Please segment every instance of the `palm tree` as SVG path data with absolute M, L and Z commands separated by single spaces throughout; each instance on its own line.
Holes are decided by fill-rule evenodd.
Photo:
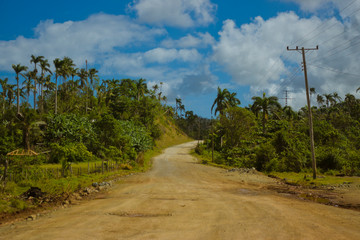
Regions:
M 27 96 L 27 102 L 29 103 L 30 94 L 31 92 L 34 88 L 34 87 L 32 83 L 33 76 L 34 72 L 33 71 L 29 71 L 29 72 L 24 73 L 26 74 L 21 74 L 25 79 L 22 84 L 24 85 L 23 90 L 24 88 Z
M 5 104 L 7 93 L 9 86 L 8 82 L 8 78 L 4 78 L 6 79 L 0 79 L 0 83 L 2 88 L 1 98 L 2 97 L 3 104 L 2 111 L 4 115 L 5 112 Z
M 57 114 L 58 102 L 58 76 L 60 76 L 63 63 L 63 61 L 58 58 L 57 58 L 53 61 L 55 68 L 55 99 L 55 114 Z
M 334 98 L 333 94 L 323 94 L 323 95 L 325 98 L 325 100 L 327 108 L 329 108 L 329 106 L 334 104 L 336 102 Z
M 143 97 L 148 90 L 147 88 L 147 84 L 146 83 L 145 84 L 146 80 L 141 78 L 140 79 L 136 81 L 137 98 L 138 101 L 140 101 L 140 98 Z
M 14 89 L 16 85 L 14 84 L 8 84 L 7 91 L 7 96 L 8 100 L 9 108 L 10 109 L 14 99 L 14 95 L 15 91 Z
M 316 92 L 315 88 L 310 88 L 310 101 L 312 97 L 312 95 L 316 94 Z
M 36 74 L 37 72 L 37 63 L 41 62 L 44 58 L 44 56 L 37 56 L 31 55 L 31 58 L 30 63 L 34 63 L 34 70 Z
M 44 96 L 43 89 L 45 81 L 45 75 L 47 72 L 51 74 L 52 74 L 51 70 L 50 69 L 50 65 L 47 59 L 42 59 L 40 62 L 41 71 L 41 75 L 39 83 L 40 87 L 40 89 L 41 95 L 40 93 L 41 99 L 41 112 L 43 112 L 44 104 Z
M 79 89 L 81 89 L 82 90 L 84 95 L 85 95 L 85 113 L 87 113 L 88 104 L 87 97 L 88 76 L 88 71 L 86 69 L 82 68 L 78 73 L 79 78 L 80 82 Z
M 233 92 L 235 93 L 230 93 L 227 98 L 227 107 L 234 107 L 241 104 L 240 100 L 237 98 L 236 97 L 237 93 Z
M 93 91 L 94 80 L 98 79 L 98 74 L 97 76 L 98 70 L 94 69 L 96 68 L 91 68 L 90 70 L 89 68 L 88 74 L 90 81 L 90 86 L 92 89 Z
M 319 94 L 317 96 L 317 102 L 319 107 L 323 106 L 325 101 L 323 96 Z
M 182 104 L 182 102 L 181 98 L 176 98 L 176 115 L 178 115 L 178 111 L 180 108 Z
M 64 82 L 66 82 L 67 78 L 72 74 L 73 70 L 72 70 L 75 66 L 72 59 L 68 57 L 64 57 L 62 61 L 61 70 L 61 74 L 60 74 L 63 78 Z
M 253 97 L 252 99 L 254 102 L 252 106 L 252 109 L 257 110 L 261 110 L 262 114 L 262 123 L 263 133 L 266 133 L 266 123 L 268 119 L 269 113 L 270 112 L 274 110 L 274 108 L 281 108 L 281 106 L 278 102 L 278 98 L 275 96 L 266 97 L 265 91 L 262 98 L 257 96 Z
M 37 76 L 36 76 L 38 71 L 37 70 L 37 64 L 41 62 L 42 60 L 43 62 L 44 56 L 37 56 L 31 55 L 30 63 L 34 63 L 34 73 L 33 77 L 34 83 L 34 109 L 36 109 L 36 98 L 37 90 L 36 86 L 37 84 L 36 79 L 37 81 Z
M 217 96 L 215 99 L 213 104 L 211 108 L 211 114 L 215 105 L 216 105 L 215 112 L 214 114 L 216 115 L 218 111 L 221 114 L 219 115 L 223 115 L 223 111 L 227 108 L 228 104 L 228 99 L 230 94 L 228 90 L 226 88 L 222 90 L 220 89 L 222 88 L 218 87 L 218 91 Z
M 288 121 L 289 121 L 295 118 L 296 114 L 290 106 L 286 106 L 283 108 L 283 112 Z
M 14 65 L 13 63 L 12 67 L 16 74 L 17 86 L 17 114 L 20 114 L 20 94 L 19 79 L 19 75 L 22 71 L 26 71 L 28 68 L 28 67 L 20 65 L 21 64 Z
M 342 100 L 342 98 L 337 94 L 339 93 L 335 92 L 332 94 L 334 101 L 334 103 L 337 103 L 337 101 L 341 102 Z

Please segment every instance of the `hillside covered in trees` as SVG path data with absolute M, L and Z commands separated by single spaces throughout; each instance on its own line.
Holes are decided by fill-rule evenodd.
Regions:
M 51 63 L 42 56 L 36 56 L 32 55 L 30 61 L 33 66 L 32 70 L 20 64 L 12 65 L 17 84 L 10 84 L 9 78 L 0 79 L 1 88 L 0 109 L 0 180 L 2 184 L 2 189 L 6 192 L 5 183 L 15 181 L 23 187 L 28 187 L 32 185 L 44 175 L 44 171 L 53 175 L 64 177 L 70 174 L 72 163 L 89 163 L 86 173 L 90 173 L 90 162 L 100 162 L 104 170 L 104 160 L 107 167 L 111 166 L 107 162 L 121 164 L 126 169 L 141 166 L 143 162 L 143 153 L 154 148 L 156 142 L 170 129 L 180 137 L 184 135 L 174 121 L 186 121 L 182 112 L 166 105 L 166 98 L 162 93 L 158 84 L 149 89 L 145 79 L 132 80 L 128 79 L 119 79 L 100 80 L 96 68 L 78 69 L 70 58 L 56 59 Z M 45 164 L 53 164 L 61 166 L 60 173 L 55 174 L 49 167 L 41 167 Z M 182 104 L 181 111 L 186 111 Z M 52 73 L 51 66 L 55 69 Z
M 306 171 L 312 168 L 311 159 L 308 114 L 307 108 L 303 107 L 299 111 L 295 111 L 289 106 L 282 107 L 275 96 L 267 96 L 264 92 L 263 96 L 252 97 L 253 103 L 244 108 L 238 106 L 239 101 L 234 101 L 235 96 L 226 89 L 220 89 L 214 102 L 215 114 L 219 113 L 216 119 L 212 123 L 211 131 L 204 144 L 197 147 L 197 152 L 209 161 L 213 158 L 214 163 L 237 167 L 254 167 L 260 171 L 291 171 L 295 172 Z M 353 175 L 360 176 L 360 122 L 360 99 L 351 94 L 347 94 L 344 99 L 340 98 L 336 92 L 329 94 L 316 94 L 315 89 L 310 92 L 317 101 L 312 108 L 314 127 L 315 152 L 318 169 L 323 173 Z

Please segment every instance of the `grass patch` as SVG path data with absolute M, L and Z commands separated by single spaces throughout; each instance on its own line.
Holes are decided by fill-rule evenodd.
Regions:
M 346 184 L 349 184 L 360 185 L 360 177 L 340 177 L 328 175 L 318 175 L 317 179 L 314 180 L 312 177 L 312 174 L 307 173 L 281 172 L 271 172 L 270 175 L 275 176 L 279 178 L 284 180 L 289 183 L 294 184 L 305 186 L 338 186 Z
M 195 150 L 194 148 L 191 152 L 191 155 L 195 157 L 195 158 L 199 160 L 199 163 L 206 165 L 212 166 L 225 169 L 232 169 L 233 167 L 223 164 L 213 162 L 212 159 L 211 152 L 204 151 L 204 154 L 201 155 L 195 152 Z

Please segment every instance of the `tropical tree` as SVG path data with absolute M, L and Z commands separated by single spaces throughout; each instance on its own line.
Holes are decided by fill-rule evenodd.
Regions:
M 343 101 L 342 100 L 342 99 L 337 92 L 334 92 L 332 95 L 335 103 Z
M 175 99 L 176 101 L 176 105 L 175 112 L 176 110 L 176 115 L 178 115 L 178 111 L 180 108 L 182 104 L 182 102 L 181 98 L 177 98 Z
M 19 75 L 22 71 L 26 71 L 28 68 L 28 67 L 20 65 L 21 64 L 14 65 L 13 63 L 12 67 L 16 74 L 17 86 L 17 114 L 20 114 L 20 94 L 19 79 Z
M 323 94 L 323 95 L 325 98 L 325 100 L 327 108 L 331 107 L 329 106 L 335 104 L 335 102 L 336 102 L 334 97 L 333 94 Z
M 5 111 L 5 106 L 7 93 L 9 86 L 8 82 L 8 78 L 4 78 L 6 79 L 0 79 L 0 83 L 2 90 L 1 94 L 2 100 L 2 105 L 3 103 L 2 109 L 3 115 Z
M 227 108 L 232 107 L 233 107 L 237 106 L 241 104 L 240 100 L 237 98 L 236 97 L 237 93 L 233 92 L 235 93 L 230 93 L 227 98 Z
M 41 112 L 43 112 L 44 104 L 44 85 L 46 81 L 45 73 L 53 74 L 52 73 L 50 69 L 50 65 L 47 59 L 42 59 L 41 61 L 40 59 L 41 74 L 41 78 L 40 76 L 39 82 L 41 101 Z
M 21 74 L 25 79 L 22 84 L 23 84 L 24 87 L 22 88 L 24 89 L 26 93 L 27 100 L 28 104 L 30 100 L 29 101 L 31 91 L 34 89 L 34 85 L 32 83 L 33 76 L 34 72 L 32 71 L 28 71 L 30 72 L 27 72 L 23 74 Z
M 317 102 L 319 106 L 320 107 L 324 105 L 325 101 L 323 96 L 319 94 L 317 96 Z
M 138 101 L 140 101 L 141 97 L 142 97 L 148 92 L 146 81 L 145 79 L 140 78 L 140 79 L 136 81 L 137 98 Z
M 266 124 L 268 119 L 269 113 L 270 112 L 271 112 L 278 108 L 281 108 L 281 106 L 278 101 L 278 98 L 275 96 L 266 97 L 265 91 L 262 98 L 258 96 L 253 97 L 252 99 L 254 102 L 251 108 L 258 111 L 259 109 L 262 113 L 262 123 L 263 133 L 266 133 Z
M 44 56 L 39 56 L 31 55 L 30 63 L 33 63 L 34 65 L 34 72 L 33 70 L 34 74 L 33 76 L 34 84 L 34 109 L 36 109 L 36 103 L 37 87 L 37 72 L 38 72 L 37 68 L 37 64 L 44 60 Z
M 57 58 L 53 61 L 55 68 L 55 114 L 57 114 L 58 104 L 58 78 L 61 74 L 62 64 L 63 66 L 63 61 L 58 58 Z
M 229 105 L 228 100 L 230 94 L 228 90 L 226 88 L 222 90 L 220 89 L 222 88 L 218 87 L 217 97 L 215 99 L 213 104 L 211 108 L 211 114 L 216 104 L 216 106 L 214 114 L 216 115 L 218 111 L 219 112 L 221 116 L 222 115 L 224 111 L 228 106 Z

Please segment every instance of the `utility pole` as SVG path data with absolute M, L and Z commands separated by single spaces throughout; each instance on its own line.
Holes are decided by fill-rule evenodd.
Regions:
M 285 93 L 285 98 L 281 98 L 281 99 L 285 99 L 285 106 L 289 105 L 288 104 L 288 100 L 294 99 L 289 97 L 289 92 L 292 92 L 290 91 L 286 89 L 287 90 L 282 91 Z
M 287 47 L 288 52 L 289 51 L 296 51 L 300 52 L 301 51 L 303 59 L 304 73 L 305 80 L 306 94 L 308 108 L 309 116 L 309 121 L 310 131 L 309 129 L 310 135 L 310 141 L 312 157 L 313 178 L 314 179 L 316 179 L 316 161 L 315 156 L 314 137 L 313 127 L 312 114 L 310 102 L 310 97 L 308 84 L 307 71 L 306 64 L 305 51 L 310 51 L 319 49 L 317 45 L 316 48 L 309 48 L 305 49 L 303 46 L 301 49 L 298 46 L 294 49 L 289 49 L 289 47 Z

